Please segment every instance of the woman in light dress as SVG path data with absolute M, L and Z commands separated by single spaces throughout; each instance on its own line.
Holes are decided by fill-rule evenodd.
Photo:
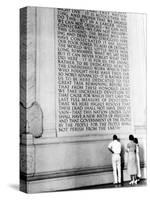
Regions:
M 138 139 L 136 138 L 134 138 L 134 141 L 136 145 L 136 156 L 137 170 L 137 176 L 136 181 L 139 182 L 141 177 L 141 171 L 140 166 L 140 162 L 139 149 Z
M 129 135 L 129 143 L 127 145 L 127 150 L 126 150 L 128 153 L 127 168 L 129 176 L 130 174 L 131 181 L 128 183 L 132 185 L 137 183 L 136 178 L 137 174 L 137 170 L 136 155 L 136 145 L 134 141 L 134 137 L 133 135 Z

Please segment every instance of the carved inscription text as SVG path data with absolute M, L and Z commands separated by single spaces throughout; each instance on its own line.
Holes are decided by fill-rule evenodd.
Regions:
M 57 9 L 57 95 L 58 99 L 57 118 L 58 122 L 57 127 L 59 133 L 68 132 L 74 132 L 74 133 L 83 131 L 87 133 L 93 131 L 97 133 L 113 131 L 131 126 L 130 89 L 128 57 L 127 22 L 125 13 L 94 11 L 79 10 Z

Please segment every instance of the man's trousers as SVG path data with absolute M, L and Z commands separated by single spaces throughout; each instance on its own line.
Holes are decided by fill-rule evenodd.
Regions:
M 114 184 L 119 183 L 121 183 L 121 159 L 120 154 L 114 154 L 116 153 L 112 154 L 112 162 L 113 172 L 114 180 Z

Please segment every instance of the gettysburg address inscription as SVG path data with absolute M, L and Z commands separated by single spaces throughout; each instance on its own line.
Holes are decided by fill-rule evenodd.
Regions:
M 101 134 L 102 132 L 119 131 L 129 128 L 131 124 L 130 95 L 129 75 L 127 29 L 127 18 L 125 13 L 95 11 L 77 10 L 57 9 L 56 19 L 57 29 L 57 111 L 57 130 L 59 134 L 64 133 L 71 133 L 84 132 L 88 134 L 92 132 Z

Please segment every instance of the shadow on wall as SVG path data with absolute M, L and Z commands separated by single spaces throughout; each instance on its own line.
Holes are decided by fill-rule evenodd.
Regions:
M 142 168 L 144 163 L 145 165 L 145 158 L 146 160 L 145 155 L 145 150 L 141 144 L 139 141 L 139 149 L 140 163 Z

